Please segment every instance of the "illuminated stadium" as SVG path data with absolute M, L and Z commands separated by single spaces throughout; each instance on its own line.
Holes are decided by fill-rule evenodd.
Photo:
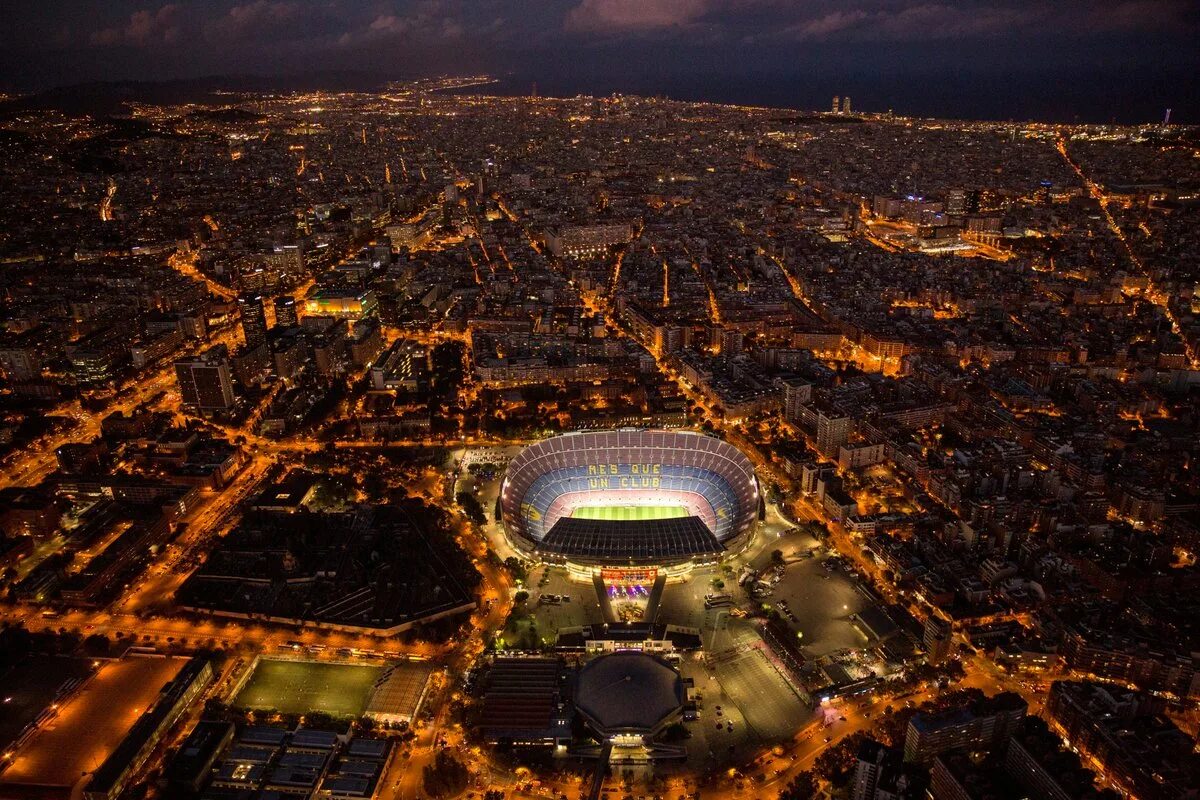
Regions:
M 739 449 L 721 440 L 695 432 L 633 429 L 565 434 L 529 446 L 509 463 L 499 500 L 507 533 L 514 546 L 540 560 L 563 563 L 581 573 L 592 573 L 604 567 L 663 567 L 677 574 L 698 563 L 711 563 L 747 541 L 759 509 L 759 491 L 752 464 Z

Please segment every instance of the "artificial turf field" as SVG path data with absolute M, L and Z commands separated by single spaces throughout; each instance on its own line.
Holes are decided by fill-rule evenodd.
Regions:
M 383 671 L 382 667 L 366 665 L 353 665 L 262 659 L 258 663 L 252 676 L 234 702 L 237 707 L 255 709 L 272 709 L 285 714 L 301 714 L 313 711 L 320 711 L 335 717 L 360 716 L 365 709 L 372 687 Z
M 572 516 L 576 518 L 612 521 L 642 521 L 678 518 L 690 516 L 684 507 L 678 506 L 647 506 L 611 505 L 609 506 L 583 506 L 575 509 Z

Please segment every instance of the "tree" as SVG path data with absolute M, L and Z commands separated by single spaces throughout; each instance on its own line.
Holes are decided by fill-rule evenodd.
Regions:
M 529 592 L 524 590 L 519 590 L 514 596 L 514 602 L 517 604 L 524 604 L 529 598 Z
M 474 495 L 461 491 L 456 494 L 456 501 L 463 510 L 464 514 L 473 522 L 478 525 L 484 525 L 487 521 L 487 516 L 482 506 Z
M 432 765 L 427 765 L 423 770 L 423 783 L 425 792 L 435 798 L 452 797 L 464 791 L 468 784 L 469 778 L 469 771 L 465 765 L 445 750 L 439 750 Z
M 844 784 L 849 778 L 856 764 L 858 751 L 863 742 L 867 740 L 866 735 L 861 732 L 857 732 L 846 737 L 820 754 L 814 764 L 814 770 L 831 783 L 838 785 Z
M 524 582 L 527 577 L 527 571 L 525 566 L 521 560 L 514 556 L 510 556 L 503 562 L 505 567 L 516 582 Z
M 774 549 L 771 554 L 771 559 L 772 563 L 777 564 L 784 564 L 784 555 L 782 549 Z
M 779 793 L 779 800 L 815 800 L 818 796 L 818 785 L 816 779 L 810 771 L 805 771 L 796 775 Z

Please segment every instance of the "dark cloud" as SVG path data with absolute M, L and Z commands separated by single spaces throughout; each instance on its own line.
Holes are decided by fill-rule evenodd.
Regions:
M 1161 30 L 1183 25 L 1195 28 L 1195 3 L 1185 0 L 1062 0 L 1058 2 L 995 0 L 752 0 L 581 0 L 565 14 L 565 27 L 568 31 L 621 33 L 659 31 L 687 32 L 699 26 L 731 32 L 743 32 L 755 39 L 790 38 L 805 40 L 845 37 L 876 40 L 937 40 L 948 37 L 975 37 L 1001 35 L 1053 33 L 1069 37 L 1105 32 Z
M 223 41 L 233 41 L 270 36 L 277 37 L 283 31 L 296 35 L 301 27 L 309 24 L 306 18 L 311 9 L 297 0 L 255 0 L 250 2 L 232 6 L 223 14 L 215 17 L 207 27 L 207 32 Z
M 87 39 L 92 46 L 107 47 L 122 45 L 143 48 L 152 48 L 175 43 L 179 38 L 181 30 L 181 7 L 175 4 L 169 4 L 153 9 L 140 9 L 132 12 L 122 24 L 93 31 Z

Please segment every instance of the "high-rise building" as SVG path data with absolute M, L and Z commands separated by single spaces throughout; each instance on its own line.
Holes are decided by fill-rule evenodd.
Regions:
M 783 405 L 785 418 L 793 422 L 800 418 L 803 406 L 810 402 L 812 397 L 812 384 L 807 380 L 796 377 L 788 377 L 781 380 L 783 388 Z
M 969 705 L 934 713 L 919 713 L 910 720 L 906 733 L 904 748 L 904 761 L 928 764 L 939 754 L 955 751 L 990 751 L 999 744 L 1007 741 L 1017 725 L 1026 715 L 1028 706 L 1020 696 L 1011 692 L 1004 692 L 989 698 L 985 698 Z
M 853 800 L 874 800 L 880 777 L 890 769 L 898 769 L 902 759 L 902 753 L 873 740 L 867 740 L 860 745 L 855 769 L 852 794 Z
M 842 100 L 842 104 L 841 113 L 846 114 L 851 114 L 851 100 L 850 96 L 845 96 Z
M 947 192 L 945 209 L 947 214 L 954 216 L 961 216 L 967 212 L 967 192 L 963 189 L 952 189 Z
M 238 304 L 243 334 L 246 344 L 250 347 L 254 347 L 266 341 L 267 328 L 264 302 L 261 292 L 245 292 L 238 296 Z
M 951 623 L 931 613 L 924 624 L 923 645 L 927 654 L 928 661 L 934 664 L 941 663 L 950 653 L 953 641 Z
M 901 751 L 893 749 L 873 740 L 868 739 L 860 745 L 851 788 L 851 800 L 915 800 L 925 796 L 925 780 L 921 768 L 903 763 Z
M 839 448 L 847 442 L 854 428 L 854 419 L 840 410 L 834 409 L 827 411 L 823 409 L 818 411 L 817 418 L 817 447 L 819 451 L 827 456 L 833 456 L 837 454 Z
M 233 407 L 235 400 L 228 350 L 224 345 L 218 345 L 193 358 L 179 359 L 174 363 L 183 404 L 199 411 L 224 411 Z
M 835 114 L 839 113 L 840 108 L 839 106 L 840 100 L 839 96 L 835 95 L 832 97 L 831 112 Z
M 295 298 L 290 295 L 285 295 L 274 298 L 274 309 L 276 326 L 281 327 L 296 327 L 299 323 L 298 308 Z

